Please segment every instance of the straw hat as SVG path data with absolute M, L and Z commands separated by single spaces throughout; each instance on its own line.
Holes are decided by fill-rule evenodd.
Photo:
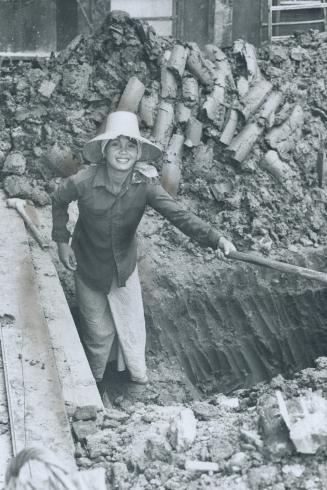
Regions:
M 161 149 L 150 141 L 140 135 L 137 117 L 135 113 L 124 111 L 119 111 L 109 114 L 107 118 L 105 131 L 87 142 L 84 147 L 83 152 L 86 159 L 93 163 L 97 163 L 103 158 L 101 149 L 101 145 L 104 140 L 113 140 L 120 136 L 124 136 L 135 139 L 141 143 L 141 148 L 142 152 L 140 160 L 145 161 L 151 161 L 156 160 L 161 157 L 162 153 Z

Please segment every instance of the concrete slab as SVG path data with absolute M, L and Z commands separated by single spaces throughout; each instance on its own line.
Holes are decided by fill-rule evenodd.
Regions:
M 41 308 L 35 272 L 32 262 L 26 231 L 22 220 L 15 211 L 6 207 L 3 193 L 0 197 L 0 217 L 3 231 L 0 237 L 0 289 L 2 293 L 0 306 L 1 334 L 1 344 L 6 384 L 13 450 L 14 454 L 27 447 L 35 446 L 51 450 L 70 472 L 76 469 L 74 457 L 74 447 L 55 360 L 47 325 Z

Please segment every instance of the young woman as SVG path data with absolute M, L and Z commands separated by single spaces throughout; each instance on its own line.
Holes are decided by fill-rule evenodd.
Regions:
M 85 151 L 91 161 L 100 162 L 66 179 L 53 194 L 53 226 L 52 239 L 58 243 L 59 256 L 65 267 L 75 272 L 77 298 L 82 326 L 81 337 L 91 369 L 102 397 L 106 397 L 103 377 L 108 360 L 116 357 L 119 371 L 128 368 L 132 382 L 144 384 L 148 382 L 145 359 L 145 343 L 146 337 L 142 298 L 137 266 L 136 230 L 148 204 L 187 235 L 206 247 L 222 251 L 226 255 L 235 248 L 232 243 L 195 215 L 183 209 L 161 186 L 155 168 L 144 163 L 162 157 L 159 147 L 141 136 L 136 115 L 130 112 L 118 111 L 108 116 L 105 132 L 86 143 Z M 68 219 L 68 205 L 73 200 L 78 200 L 79 217 L 69 246 L 70 235 L 66 227 Z

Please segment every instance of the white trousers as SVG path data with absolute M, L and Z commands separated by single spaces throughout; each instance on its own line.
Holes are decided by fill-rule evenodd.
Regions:
M 142 378 L 146 376 L 145 351 L 146 335 L 143 304 L 137 266 L 123 287 L 118 287 L 116 278 L 114 278 L 109 294 L 92 289 L 85 284 L 78 274 L 75 275 L 76 292 L 81 324 L 81 336 L 85 351 L 94 377 L 97 381 L 102 380 L 108 361 L 117 358 L 117 370 L 123 370 L 127 367 L 131 375 Z M 114 348 L 117 340 L 117 349 Z

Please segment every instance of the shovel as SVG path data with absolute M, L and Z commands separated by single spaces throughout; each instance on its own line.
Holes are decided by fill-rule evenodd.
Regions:
M 327 273 L 322 272 L 278 261 L 265 258 L 253 253 L 247 253 L 236 251 L 232 251 L 228 254 L 228 258 L 230 258 L 266 267 L 277 270 L 282 272 L 293 273 L 297 274 L 308 279 L 320 281 L 321 282 L 327 284 Z

